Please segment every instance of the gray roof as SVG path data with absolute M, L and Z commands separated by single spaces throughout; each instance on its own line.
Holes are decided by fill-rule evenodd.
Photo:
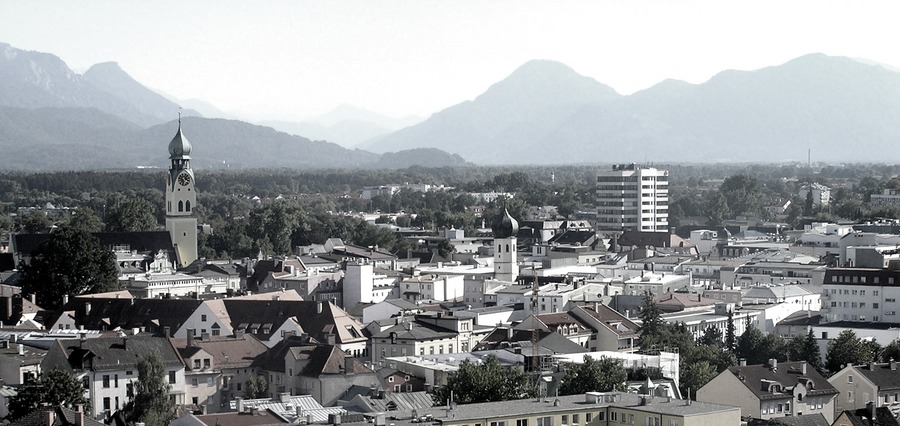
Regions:
M 537 414 L 550 413 L 583 409 L 587 410 L 604 407 L 627 407 L 632 410 L 686 417 L 739 410 L 739 408 L 716 404 L 693 401 L 689 405 L 683 400 L 669 400 L 661 398 L 654 398 L 651 404 L 642 407 L 640 395 L 615 392 L 604 395 L 615 395 L 616 402 L 605 402 L 593 403 L 587 402 L 584 394 L 561 396 L 554 398 L 546 398 L 539 402 L 533 398 L 505 401 L 459 405 L 452 413 L 454 422 L 469 420 L 475 421 L 493 417 L 530 416 Z M 430 409 L 419 410 L 419 415 L 432 414 L 436 420 L 447 418 L 447 411 L 445 407 L 434 407 Z M 558 407 L 554 402 L 559 401 Z
M 812 381 L 812 387 L 807 391 L 810 396 L 838 394 L 838 390 L 811 366 L 803 360 L 799 362 L 779 362 L 774 370 L 767 365 L 734 366 L 719 374 L 733 374 L 760 400 L 784 398 L 785 394 L 781 392 L 772 392 L 760 385 L 765 381 L 770 382 L 776 382 L 784 388 L 790 388 L 797 385 L 802 381 Z M 805 364 L 805 373 L 802 372 Z
M 880 391 L 900 389 L 900 370 L 897 366 L 897 363 L 883 363 L 885 364 L 879 364 L 860 366 L 854 366 L 855 370 L 876 385 Z M 890 367 L 893 364 L 894 370 Z
M 45 360 L 42 364 L 42 369 L 47 370 L 56 368 L 71 371 L 107 371 L 134 368 L 142 357 L 155 352 L 159 353 L 165 366 L 171 367 L 184 366 L 174 347 L 168 339 L 162 337 L 138 336 L 128 337 L 104 337 L 82 340 L 59 340 L 51 347 Z

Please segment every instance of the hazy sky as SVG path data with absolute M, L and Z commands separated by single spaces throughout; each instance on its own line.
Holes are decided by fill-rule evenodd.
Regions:
M 288 119 L 324 113 L 344 103 L 392 116 L 429 114 L 474 97 L 530 59 L 556 59 L 626 95 L 671 77 L 699 84 L 724 69 L 759 69 L 814 52 L 868 59 L 900 67 L 900 3 L 893 1 L 676 1 L 672 0 L 572 1 L 450 1 L 258 1 L 236 0 L 192 1 L 68 1 L 0 0 L 0 40 L 22 49 L 54 53 L 79 73 L 98 62 L 116 61 L 131 75 L 146 85 L 182 99 L 198 98 L 251 119 Z

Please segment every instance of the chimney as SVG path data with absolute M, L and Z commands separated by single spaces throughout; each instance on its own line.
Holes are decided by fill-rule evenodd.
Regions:
M 45 417 L 46 425 L 51 426 L 54 424 L 55 420 L 55 409 L 50 407 L 43 407 L 48 411 L 45 411 Z
M 204 341 L 208 341 L 210 340 L 210 336 L 209 333 L 205 332 L 204 332 L 202 333 L 201 334 L 201 340 Z
M 123 336 L 122 339 L 122 341 L 123 349 L 127 350 L 128 349 L 127 344 L 128 340 L 127 336 Z
M 187 340 L 186 347 L 191 347 L 193 346 L 194 336 L 194 329 L 187 329 Z
M 290 401 L 290 398 L 291 394 L 287 392 L 283 392 L 279 394 L 280 398 L 280 400 L 282 403 L 286 403 Z
M 892 359 L 889 360 L 889 365 L 891 370 L 897 370 L 897 362 Z
M 168 338 L 171 337 L 171 328 L 168 326 L 164 326 L 163 329 L 163 333 L 164 337 Z
M 773 370 L 777 369 L 777 359 L 773 358 L 772 358 L 768 360 L 768 364 L 769 368 Z
M 85 311 L 85 315 L 90 315 L 91 307 L 91 303 L 89 302 L 85 302 L 84 307 Z
M 345 356 L 344 361 L 344 369 L 345 375 L 352 375 L 354 371 L 353 364 L 354 358 L 349 356 Z
M 869 364 L 869 370 L 871 371 L 875 371 L 876 367 L 876 363 L 873 361 L 872 360 Z
M 75 422 L 75 426 L 84 426 L 84 409 L 82 404 L 77 404 L 76 407 Z
M 18 343 L 18 354 L 21 356 L 25 356 L 24 345 L 20 343 L 19 345 Z
M 507 339 L 511 341 L 513 339 L 514 331 L 512 327 L 512 326 L 508 327 L 507 328 Z
M 746 362 L 747 362 L 746 358 L 740 358 L 739 361 L 739 366 L 743 366 L 742 367 L 747 365 Z
M 69 302 L 69 296 L 68 294 L 64 294 L 62 299 L 63 303 L 64 306 L 68 304 Z
M 36 304 L 36 294 L 31 294 L 30 297 L 30 301 L 32 304 Z
M 318 301 L 317 304 L 317 313 L 320 314 L 322 313 L 323 309 L 323 303 L 322 301 Z
M 244 335 L 244 330 L 242 329 L 236 329 L 238 328 L 234 329 L 234 335 L 236 339 L 243 339 Z
M 335 345 L 336 343 L 336 338 L 334 333 L 328 333 L 326 337 L 328 346 L 329 345 Z
M 802 362 L 800 366 L 802 376 L 807 374 L 807 364 L 806 362 Z

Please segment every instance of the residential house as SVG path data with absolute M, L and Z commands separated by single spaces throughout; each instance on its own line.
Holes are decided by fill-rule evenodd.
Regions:
M 285 336 L 306 334 L 320 341 L 328 341 L 328 335 L 334 335 L 335 345 L 348 354 L 355 357 L 368 356 L 367 346 L 368 340 L 363 333 L 364 326 L 356 319 L 333 303 L 320 301 L 274 300 L 258 300 L 233 298 L 223 300 L 231 321 L 231 325 L 234 330 L 254 335 L 268 347 L 272 347 Z
M 836 411 L 865 409 L 868 403 L 874 403 L 875 407 L 885 407 L 891 410 L 895 418 L 900 412 L 900 371 L 897 360 L 886 363 L 871 363 L 864 365 L 849 365 L 831 376 L 828 381 L 842 394 L 836 404 Z
M 41 365 L 43 371 L 60 369 L 69 373 L 83 382 L 88 399 L 91 405 L 91 412 L 94 417 L 100 419 L 108 417 L 115 411 L 124 407 L 131 397 L 132 383 L 138 379 L 137 363 L 149 354 L 158 353 L 162 360 L 168 383 L 171 387 L 169 391 L 172 402 L 177 405 L 184 405 L 185 381 L 185 368 L 181 358 L 169 339 L 161 336 L 123 336 L 73 340 L 57 340 L 50 348 Z
M 768 364 L 756 365 L 739 365 L 725 370 L 697 391 L 696 396 L 697 401 L 740 407 L 741 415 L 764 420 L 808 414 L 821 414 L 831 423 L 835 418 L 835 409 L 839 392 L 834 386 L 805 361 L 780 363 L 773 359 Z
M 395 325 L 381 331 L 376 332 L 371 336 L 372 362 L 382 362 L 385 358 L 397 356 L 453 353 L 470 351 L 484 336 L 491 329 L 482 327 L 476 327 L 471 318 L 463 318 L 452 315 L 452 312 L 445 316 L 441 311 L 436 313 L 420 314 L 412 318 L 398 318 Z
M 248 380 L 256 374 L 253 364 L 256 358 L 265 353 L 268 348 L 253 336 L 241 333 L 234 336 L 211 336 L 207 333 L 198 336 L 194 334 L 193 329 L 188 329 L 186 339 L 172 339 L 185 364 L 185 401 L 196 411 L 207 413 L 216 413 L 227 407 L 229 401 L 243 394 Z

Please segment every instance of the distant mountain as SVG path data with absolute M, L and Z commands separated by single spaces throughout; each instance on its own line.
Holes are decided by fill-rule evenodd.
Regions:
M 671 79 L 629 96 L 618 95 L 612 90 L 557 63 L 543 61 L 527 63 L 473 101 L 449 107 L 417 125 L 395 132 L 364 146 L 376 152 L 421 147 L 440 147 L 479 164 L 573 163 L 657 161 L 767 161 L 806 160 L 807 149 L 811 149 L 814 159 L 822 161 L 900 161 L 900 152 L 891 149 L 900 138 L 900 72 L 846 58 L 812 54 L 778 66 L 752 71 L 724 71 L 699 86 Z
M 263 121 L 259 123 L 291 134 L 304 136 L 314 140 L 326 140 L 337 143 L 346 147 L 353 147 L 363 145 L 368 141 L 385 135 L 402 128 L 416 124 L 422 121 L 420 117 L 410 116 L 399 118 L 389 117 L 367 110 L 350 105 L 344 104 L 319 117 L 303 121 L 292 122 L 286 121 Z
M 360 146 L 378 152 L 393 151 L 423 147 L 444 149 L 479 163 L 511 163 L 538 162 L 543 156 L 544 146 L 538 151 L 530 151 L 524 147 L 531 147 L 583 107 L 594 104 L 607 104 L 622 97 L 612 89 L 588 77 L 583 76 L 559 62 L 536 60 L 524 64 L 505 79 L 493 85 L 475 100 L 462 103 L 436 113 L 422 123 L 398 131 Z
M 75 73 L 59 58 L 51 54 L 19 50 L 7 44 L 0 43 L 0 106 L 27 108 L 94 108 L 142 126 L 157 124 L 163 120 L 143 112 L 133 104 L 109 93 L 93 84 L 84 77 Z
M 142 114 L 156 120 L 160 123 L 169 121 L 176 117 L 179 111 L 179 106 L 161 95 L 147 88 L 135 80 L 114 62 L 93 65 L 83 76 L 84 80 L 111 95 L 135 107 Z M 198 112 L 188 109 L 182 112 L 182 116 L 199 116 Z
M 416 148 L 418 149 L 407 150 L 394 153 L 384 153 L 373 167 L 380 169 L 397 169 L 406 168 L 412 165 L 424 167 L 473 166 L 461 157 L 455 154 L 450 154 L 440 150 L 432 148 Z

